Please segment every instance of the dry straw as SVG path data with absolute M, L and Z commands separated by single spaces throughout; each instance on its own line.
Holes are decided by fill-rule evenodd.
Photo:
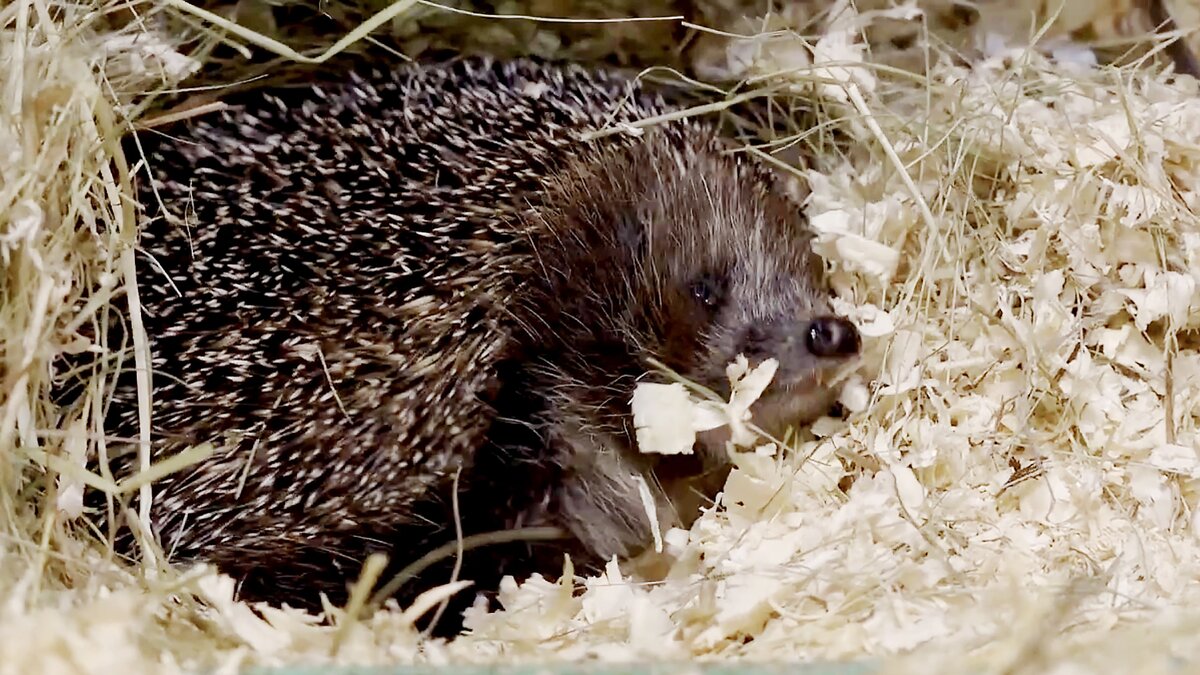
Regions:
M 60 419 L 47 394 L 55 355 L 93 348 L 83 337 L 108 321 L 127 320 L 109 306 L 116 294 L 135 294 L 134 218 L 130 174 L 138 158 L 123 156 L 117 141 L 142 120 L 151 93 L 174 87 L 198 65 L 179 50 L 203 56 L 217 39 L 250 44 L 296 59 L 282 42 L 235 28 L 181 0 L 100 3 L 17 0 L 0 13 L 0 249 L 3 368 L 0 401 L 0 672 L 174 672 L 193 667 L 335 662 L 369 664 L 560 657 L 822 659 L 912 653 L 889 667 L 1038 673 L 1069 664 L 1112 672 L 1163 672 L 1174 655 L 1194 655 L 1200 581 L 1197 409 L 1200 392 L 1197 282 L 1200 278 L 1200 98 L 1193 81 L 1171 83 L 1146 59 L 1122 69 L 1093 67 L 1086 52 L 1046 31 L 1033 33 L 1043 50 L 1005 46 L 1026 35 L 992 35 L 973 69 L 930 47 L 920 76 L 875 62 L 854 36 L 877 21 L 924 27 L 929 17 L 908 7 L 861 13 L 838 1 L 807 39 L 764 21 L 760 37 L 721 37 L 714 58 L 746 83 L 710 107 L 733 113 L 728 101 L 770 93 L 781 111 L 798 101 L 817 111 L 814 126 L 745 148 L 807 179 L 808 209 L 844 311 L 857 319 L 867 337 L 865 361 L 843 396 L 849 420 L 823 420 L 789 449 L 769 445 L 741 455 L 721 501 L 688 532 L 663 532 L 665 577 L 633 576 L 651 566 L 612 566 L 578 593 L 568 584 L 536 579 L 503 587 L 504 613 L 471 615 L 473 634 L 449 644 L 423 641 L 411 624 L 458 587 L 434 591 L 413 608 L 362 614 L 330 608 L 328 623 L 288 609 L 252 609 L 233 600 L 233 581 L 206 571 L 132 566 L 115 559 L 78 515 L 83 486 L 111 493 L 110 509 L 152 489 L 153 472 L 123 483 L 83 460 L 108 452 L 98 423 L 108 378 L 103 367 L 80 373 L 92 401 L 84 419 Z M 338 44 L 349 45 L 418 3 L 394 4 Z M 816 168 L 806 170 L 782 153 L 793 146 L 816 152 Z M 140 363 L 146 336 L 139 338 L 114 352 Z M 199 448 L 154 473 L 199 459 L 208 449 Z

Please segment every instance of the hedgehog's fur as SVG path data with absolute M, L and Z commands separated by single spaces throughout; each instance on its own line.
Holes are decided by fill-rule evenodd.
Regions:
M 140 201 L 156 216 L 159 199 L 176 218 L 155 217 L 142 228 L 140 293 L 152 347 L 154 452 L 160 457 L 208 440 L 221 447 L 211 459 L 156 484 L 152 517 L 165 550 L 176 560 L 207 559 L 241 580 L 244 597 L 311 605 L 320 590 L 341 597 L 371 550 L 384 550 L 400 565 L 454 537 L 448 497 L 457 469 L 465 533 L 536 524 L 559 525 L 575 537 L 543 555 L 527 545 L 467 552 L 468 573 L 485 586 L 500 573 L 557 572 L 567 550 L 588 564 L 634 553 L 646 544 L 651 530 L 632 475 L 650 476 L 664 525 L 691 521 L 690 513 L 675 513 L 665 493 L 688 469 L 634 451 L 629 399 L 649 355 L 722 393 L 728 389 L 724 368 L 738 353 L 781 360 L 776 382 L 756 414 L 768 426 L 812 418 L 832 402 L 818 376 L 858 347 L 852 326 L 837 354 L 821 360 L 804 346 L 809 322 L 829 309 L 800 209 L 776 190 L 767 171 L 727 153 L 711 126 L 693 120 L 581 144 L 575 133 L 666 111 L 666 102 L 612 71 L 466 58 L 450 64 L 401 67 L 336 85 L 247 94 L 231 110 L 172 129 L 170 138 L 141 133 L 153 181 L 141 180 Z M 134 381 L 127 376 L 116 389 L 107 427 L 115 436 L 136 437 L 137 411 Z M 721 443 L 710 442 L 704 467 L 723 466 Z M 417 591 L 447 581 L 444 570 L 409 587 Z

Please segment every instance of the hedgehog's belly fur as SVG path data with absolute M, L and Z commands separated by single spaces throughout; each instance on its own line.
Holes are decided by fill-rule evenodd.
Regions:
M 159 458 L 204 441 L 218 445 L 216 456 L 156 484 L 153 520 L 166 552 L 176 561 L 208 560 L 245 582 L 244 596 L 311 606 L 320 590 L 339 598 L 371 550 L 391 552 L 400 565 L 454 537 L 449 498 L 458 469 L 467 532 L 506 527 L 543 507 L 558 467 L 537 457 L 538 437 L 523 426 L 493 427 L 494 403 L 506 393 L 496 365 L 512 355 L 510 318 L 503 301 L 529 271 L 513 268 L 527 242 L 511 228 L 522 209 L 536 208 L 542 178 L 561 157 L 566 128 L 596 127 L 626 93 L 625 82 L 582 69 L 531 71 L 528 65 L 467 62 L 444 68 L 408 68 L 337 89 L 292 91 L 286 100 L 250 95 L 246 109 L 203 118 L 165 138 L 141 134 L 155 181 L 140 180 L 139 197 L 153 219 L 142 228 L 139 287 L 154 368 L 154 451 Z M 519 546 L 476 556 L 478 577 L 539 568 L 537 550 Z M 136 390 L 129 375 L 118 386 L 107 427 L 114 436 L 137 435 Z M 624 115 L 659 113 L 661 103 L 643 95 Z M 539 562 L 543 572 L 561 568 L 561 546 Z M 485 459 L 487 475 L 479 478 L 477 449 L 505 447 Z M 159 199 L 185 226 L 166 222 L 155 206 Z M 443 567 L 411 589 L 447 581 Z M 485 491 L 483 504 L 471 501 L 472 485 Z M 581 92 L 596 100 L 586 110 L 577 105 Z M 547 90 L 527 86 L 534 76 Z

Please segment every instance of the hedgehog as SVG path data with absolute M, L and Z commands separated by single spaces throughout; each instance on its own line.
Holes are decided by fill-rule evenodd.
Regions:
M 828 378 L 861 351 L 854 324 L 835 314 L 803 211 L 770 168 L 736 151 L 714 122 L 694 117 L 642 127 L 638 133 L 586 134 L 677 110 L 679 103 L 618 69 L 463 56 L 454 60 L 357 71 L 341 82 L 243 92 L 229 98 L 223 111 L 180 122 L 163 133 L 139 132 L 138 200 L 145 210 L 139 241 L 139 293 L 152 357 L 152 451 L 157 459 L 205 442 L 216 448 L 205 460 L 155 482 L 151 517 L 155 534 L 171 561 L 205 561 L 237 579 L 241 599 L 304 607 L 344 597 L 370 553 L 385 552 L 394 570 L 466 534 L 545 525 L 563 533 L 561 540 L 482 547 L 464 552 L 461 575 L 485 594 L 502 576 L 562 573 L 565 554 L 580 571 L 645 551 L 653 531 L 638 486 L 650 485 L 660 527 L 685 526 L 697 515 L 684 493 L 712 498 L 730 464 L 725 440 L 713 431 L 690 456 L 667 457 L 638 452 L 629 404 L 635 385 L 653 375 L 650 358 L 723 395 L 729 394 L 726 366 L 741 354 L 752 364 L 777 359 L 776 378 L 753 409 L 755 423 L 770 431 L 813 421 L 836 402 Z M 138 437 L 136 382 L 127 371 L 119 376 L 105 420 L 112 437 Z M 400 599 L 448 582 L 450 569 L 435 566 L 405 584 Z M 119 473 L 134 470 L 132 445 L 111 460 Z M 131 535 L 124 528 L 118 544 L 131 551 Z

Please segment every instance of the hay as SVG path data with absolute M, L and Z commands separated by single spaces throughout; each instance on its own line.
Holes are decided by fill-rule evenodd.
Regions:
M 694 64 L 817 106 L 817 131 L 746 149 L 765 154 L 804 144 L 817 152 L 815 168 L 791 168 L 808 179 L 808 209 L 844 311 L 857 319 L 867 337 L 865 360 L 843 394 L 848 420 L 825 419 L 787 448 L 770 444 L 741 454 L 720 501 L 688 531 L 661 532 L 663 555 L 610 568 L 583 590 L 537 578 L 503 587 L 504 612 L 471 614 L 471 634 L 449 643 L 422 640 L 412 623 L 457 588 L 434 590 L 412 607 L 363 616 L 329 607 L 326 623 L 292 609 L 251 608 L 233 600 L 233 582 L 206 569 L 136 568 L 116 560 L 79 516 L 82 489 L 143 489 L 83 470 L 87 453 L 103 452 L 97 413 L 106 380 L 88 373 L 93 402 L 86 419 L 59 419 L 47 392 L 55 355 L 89 348 L 80 327 L 120 319 L 108 307 L 115 293 L 128 292 L 134 227 L 128 162 L 114 142 L 146 113 L 149 94 L 176 86 L 221 37 L 180 4 L 79 4 L 26 0 L 0 8 L 0 60 L 11 75 L 0 81 L 0 251 L 4 372 L 0 416 L 0 672 L 161 672 L 293 663 L 436 663 L 529 659 L 838 659 L 892 655 L 891 670 L 1164 672 L 1174 659 L 1197 654 L 1200 471 L 1196 400 L 1200 399 L 1200 226 L 1200 93 L 1192 80 L 1170 83 L 1144 50 L 1129 50 L 1131 3 L 1006 3 L 967 28 L 937 24 L 948 3 L 927 2 L 924 14 L 867 3 L 825 15 L 800 5 L 757 23 L 730 20 L 712 27 L 759 37 L 738 40 L 706 32 L 688 55 Z M 1125 68 L 1099 68 L 1071 36 L 1096 38 L 1126 57 Z M 1022 48 L 1034 15 L 1044 50 Z M 1176 17 L 1182 27 L 1194 25 L 1200 9 L 1186 4 Z M 971 67 L 949 57 L 954 51 L 975 57 Z M 777 28 L 811 28 L 809 39 Z

